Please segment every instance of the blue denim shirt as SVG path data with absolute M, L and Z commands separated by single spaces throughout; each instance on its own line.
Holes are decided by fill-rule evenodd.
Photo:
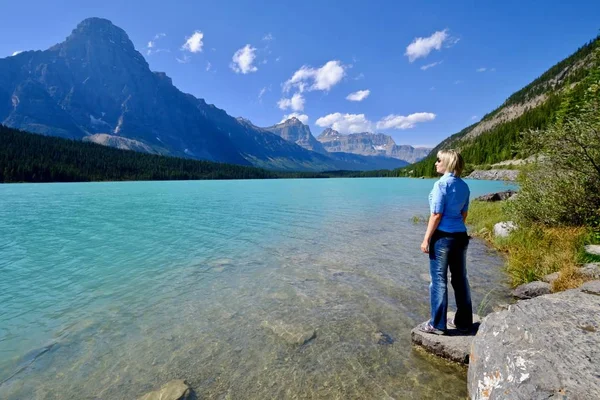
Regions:
M 429 197 L 430 213 L 441 213 L 442 217 L 438 229 L 439 230 L 452 233 L 457 232 L 466 232 L 466 228 L 461 213 L 468 210 L 470 191 L 468 186 L 460 177 L 456 177 L 451 173 L 446 173 L 435 183 Z

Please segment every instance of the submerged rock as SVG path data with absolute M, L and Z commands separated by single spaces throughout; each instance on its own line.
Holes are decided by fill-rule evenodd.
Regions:
M 600 296 L 591 294 L 583 288 L 547 295 L 516 303 L 506 311 L 490 314 L 484 319 L 477 335 L 473 341 L 468 376 L 468 388 L 471 399 L 545 399 L 554 398 L 585 399 L 600 398 L 600 318 Z M 600 283 L 587 283 L 591 291 L 597 290 Z
M 139 400 L 190 400 L 197 399 L 193 391 L 187 384 L 184 380 L 172 380 L 156 391 L 151 392 L 139 398 Z
M 381 331 L 377 331 L 379 332 L 374 333 L 373 337 L 377 344 L 382 345 L 390 345 L 394 343 L 395 341 L 390 335 Z
M 465 364 L 469 364 L 469 354 L 472 341 L 479 326 L 480 320 L 478 316 L 474 314 L 473 316 L 474 324 L 472 330 L 468 333 L 462 333 L 455 329 L 449 329 L 444 336 L 421 332 L 418 328 L 414 328 L 411 332 L 411 338 L 413 343 L 424 348 L 427 351 L 435 355 L 460 363 Z M 447 317 L 449 322 L 454 317 L 454 313 L 450 312 Z
M 264 321 L 262 324 L 263 327 L 269 330 L 277 336 L 284 340 L 287 343 L 293 345 L 303 345 L 316 338 L 317 334 L 316 330 L 312 327 L 295 324 L 284 323 L 283 321 Z
M 543 295 L 551 293 L 551 287 L 550 283 L 538 281 L 534 281 L 529 283 L 523 284 L 514 289 L 512 293 L 513 296 L 519 299 L 529 299 Z

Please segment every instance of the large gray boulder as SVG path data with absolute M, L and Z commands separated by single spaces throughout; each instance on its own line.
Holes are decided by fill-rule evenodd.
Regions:
M 172 380 L 166 384 L 158 390 L 148 393 L 138 399 L 141 400 L 192 400 L 197 399 L 193 391 L 187 384 L 184 380 Z
M 536 281 L 524 284 L 523 284 L 514 289 L 512 293 L 513 296 L 519 299 L 529 299 L 543 295 L 550 294 L 551 292 L 551 284 L 546 282 Z
M 469 364 L 469 354 L 472 341 L 480 323 L 480 318 L 475 314 L 473 315 L 474 325 L 472 331 L 468 333 L 462 333 L 454 329 L 449 329 L 445 335 L 438 335 L 429 333 L 425 333 L 416 328 L 411 331 L 411 338 L 413 343 L 423 348 L 428 352 L 438 356 L 458 363 Z M 448 322 L 454 317 L 454 312 L 448 313 Z
M 510 306 L 509 310 L 488 315 L 484 320 L 472 344 L 468 377 L 468 388 L 471 399 L 600 399 L 600 296 L 596 291 L 600 283 L 587 282 L 584 287 L 520 302 Z

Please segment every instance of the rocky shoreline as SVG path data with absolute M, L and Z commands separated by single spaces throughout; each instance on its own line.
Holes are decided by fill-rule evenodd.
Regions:
M 512 169 L 492 169 L 488 170 L 475 170 L 465 178 L 467 179 L 493 180 L 516 181 L 519 171 Z

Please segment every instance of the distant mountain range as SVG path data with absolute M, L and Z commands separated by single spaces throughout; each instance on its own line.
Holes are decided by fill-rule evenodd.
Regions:
M 343 135 L 333 129 L 327 128 L 319 135 L 317 139 L 328 152 L 345 152 L 369 156 L 384 156 L 404 160 L 410 163 L 418 161 L 426 157 L 432 148 L 418 147 L 414 147 L 407 145 L 397 145 L 391 136 L 380 133 L 372 133 L 366 132 Z
M 267 128 L 260 128 L 245 120 L 232 117 L 222 110 L 176 88 L 165 73 L 151 71 L 144 57 L 138 52 L 125 32 L 106 19 L 90 18 L 80 23 L 65 41 L 44 51 L 26 51 L 14 56 L 0 59 L 0 124 L 36 133 L 92 142 L 136 151 L 283 170 L 313 171 L 346 169 L 353 170 L 367 170 L 397 168 L 417 159 L 413 156 L 405 159 L 396 151 L 381 151 L 369 152 L 348 146 L 343 150 L 329 147 L 312 136 L 309 128 L 295 119 Z

